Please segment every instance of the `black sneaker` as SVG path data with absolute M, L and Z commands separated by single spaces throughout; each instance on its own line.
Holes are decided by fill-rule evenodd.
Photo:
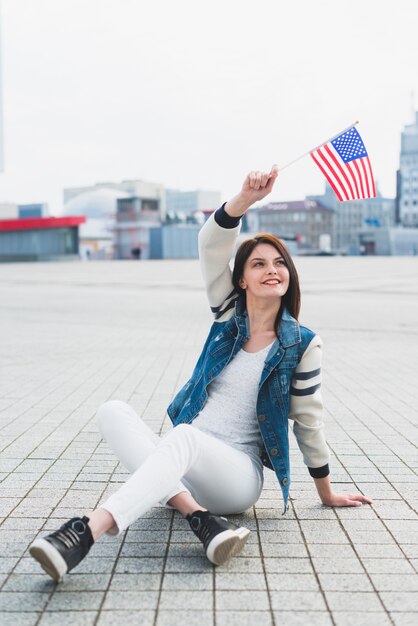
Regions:
M 186 516 L 191 528 L 195 534 L 203 543 L 207 558 L 213 563 L 217 565 L 221 565 L 241 551 L 249 537 L 250 531 L 244 527 L 238 527 L 230 522 L 224 517 L 215 515 L 208 511 L 197 511 Z
M 88 525 L 89 518 L 85 516 L 82 518 L 76 517 L 71 519 L 63 525 L 56 531 L 42 538 L 36 539 L 29 548 L 30 555 L 39 562 L 42 567 L 56 582 L 60 582 L 65 574 L 72 569 L 86 556 L 94 542 L 90 529 Z

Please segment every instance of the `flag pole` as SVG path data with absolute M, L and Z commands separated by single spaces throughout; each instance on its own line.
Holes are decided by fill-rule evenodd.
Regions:
M 346 128 L 320 144 L 319 145 L 304 153 L 290 162 L 283 166 L 279 168 L 279 172 L 288 167 L 292 165 L 315 150 L 319 149 L 321 147 L 327 143 L 332 141 L 340 135 L 346 132 L 352 128 L 360 122 L 357 119 L 355 122 Z

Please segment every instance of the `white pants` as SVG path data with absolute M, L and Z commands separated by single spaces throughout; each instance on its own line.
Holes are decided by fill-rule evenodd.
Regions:
M 257 502 L 263 486 L 263 479 L 249 455 L 188 424 L 181 424 L 173 428 L 160 438 L 149 428 L 129 405 L 121 401 L 109 401 L 102 405 L 97 412 L 98 425 L 101 433 L 122 464 L 132 475 L 123 485 L 100 506 L 112 514 L 117 525 L 108 534 L 119 534 L 137 519 L 159 502 L 164 505 L 175 495 L 182 492 L 189 492 L 201 506 L 216 514 L 227 514 L 243 512 Z

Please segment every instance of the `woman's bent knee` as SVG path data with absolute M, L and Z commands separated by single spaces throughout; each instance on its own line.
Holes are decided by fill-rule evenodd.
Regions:
M 129 405 L 123 401 L 117 400 L 110 400 L 101 405 L 98 409 L 96 413 L 96 418 L 99 429 L 102 436 L 108 424 L 112 423 L 120 417 L 121 413 L 126 413 L 127 409 L 129 409 Z

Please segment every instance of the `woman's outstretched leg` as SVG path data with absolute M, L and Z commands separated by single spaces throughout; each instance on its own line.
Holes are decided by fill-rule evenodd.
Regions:
M 88 525 L 95 543 L 103 534 L 108 533 L 111 529 L 115 527 L 115 521 L 112 515 L 106 509 L 98 508 L 89 515 L 89 520 Z M 182 492 L 171 498 L 168 503 L 185 517 L 197 511 L 204 511 L 208 510 L 203 507 L 187 492 Z
M 92 527 L 97 539 L 103 533 L 120 534 L 133 522 L 144 514 L 158 502 L 166 503 L 170 501 L 185 513 L 192 529 L 202 542 L 208 557 L 213 563 L 220 564 L 242 549 L 250 532 L 244 528 L 238 528 L 225 519 L 207 511 L 188 493 L 171 495 L 183 476 L 195 479 L 196 494 L 202 489 L 209 501 L 233 511 L 245 510 L 259 497 L 260 481 L 247 455 L 200 431 L 192 426 L 182 424 L 165 434 L 155 449 L 125 483 L 101 505 L 99 511 L 93 512 Z M 36 541 L 29 551 L 56 580 L 60 580 L 65 573 L 77 565 L 88 552 L 94 542 L 89 517 L 74 518 L 54 533 Z M 227 475 L 232 470 L 232 476 Z
M 54 533 L 35 541 L 30 548 L 30 553 L 58 583 L 65 573 L 77 565 L 87 554 L 92 546 L 104 533 L 115 534 L 115 521 L 111 513 L 101 507 L 84 516 L 73 518 Z M 133 474 L 141 465 L 155 450 L 161 439 L 143 421 L 127 403 L 119 401 L 109 401 L 102 405 L 97 412 L 97 419 L 100 432 L 124 467 Z M 184 515 L 196 511 L 205 511 L 191 495 L 188 489 L 179 481 L 165 498 L 164 504 L 168 504 Z

